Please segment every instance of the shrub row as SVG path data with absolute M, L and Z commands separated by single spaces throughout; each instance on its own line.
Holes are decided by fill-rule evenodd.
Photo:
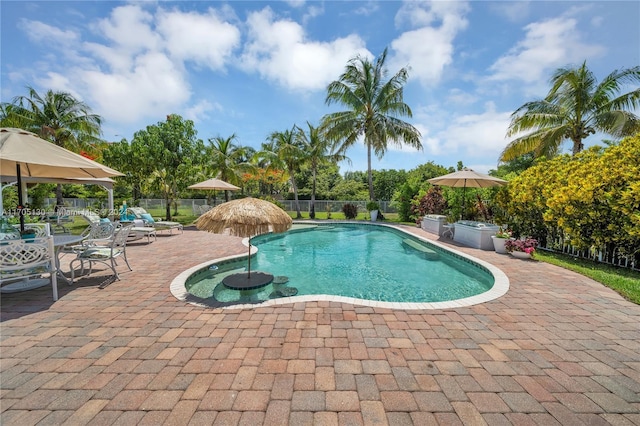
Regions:
M 510 181 L 509 185 L 498 191 L 495 201 L 499 208 L 498 219 L 501 223 L 508 224 L 517 235 L 531 235 L 545 243 L 547 238 L 560 238 L 579 249 L 597 249 L 616 247 L 623 254 L 640 254 L 640 133 L 607 148 L 593 147 L 574 156 L 563 155 L 537 164 Z

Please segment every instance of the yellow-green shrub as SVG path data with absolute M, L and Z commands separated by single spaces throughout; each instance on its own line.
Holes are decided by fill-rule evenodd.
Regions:
M 547 233 L 562 236 L 576 247 L 586 249 L 616 246 L 626 253 L 640 253 L 640 134 L 607 148 L 594 147 L 572 157 L 567 155 L 559 156 L 531 167 L 514 179 L 498 194 L 496 201 L 504 212 L 506 221 L 519 234 L 531 235 L 543 240 Z

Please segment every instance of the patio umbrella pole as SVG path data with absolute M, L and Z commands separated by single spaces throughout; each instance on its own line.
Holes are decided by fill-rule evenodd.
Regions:
M 464 181 L 463 192 L 462 209 L 460 217 L 461 217 L 461 220 L 464 220 L 465 205 L 466 197 L 466 178 Z
M 23 197 L 22 188 L 21 169 L 20 164 L 16 162 L 17 185 L 18 197 L 18 210 L 20 225 L 20 232 L 22 233 L 25 229 L 25 221 L 23 211 Z
M 251 268 L 251 246 L 250 237 L 249 240 L 249 248 L 248 265 L 248 274 L 247 276 L 250 280 Z

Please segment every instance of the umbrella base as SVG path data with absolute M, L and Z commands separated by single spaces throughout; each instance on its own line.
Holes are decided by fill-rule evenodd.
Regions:
M 228 288 L 235 290 L 249 290 L 261 288 L 267 286 L 273 281 L 274 277 L 273 275 L 260 272 L 252 272 L 249 277 L 249 273 L 239 273 L 230 275 L 222 279 L 222 283 Z

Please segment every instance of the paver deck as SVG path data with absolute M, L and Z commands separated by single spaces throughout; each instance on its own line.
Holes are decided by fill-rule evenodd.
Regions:
M 478 425 L 578 425 L 587 424 L 640 425 L 640 307 L 592 280 L 551 265 L 463 247 L 446 240 L 441 242 L 498 266 L 510 277 L 510 291 L 499 299 L 474 306 L 442 310 L 392 310 L 329 302 L 311 302 L 239 310 L 203 308 L 175 300 L 168 288 L 173 278 L 185 269 L 214 258 L 245 252 L 240 238 L 210 234 L 186 227 L 183 234 L 159 236 L 156 242 L 129 245 L 128 254 L 134 272 L 122 272 L 121 279 L 101 288 L 108 271 L 79 279 L 73 287 L 59 283 L 60 299 L 53 303 L 50 287 L 2 296 L 0 314 L 0 421 L 1 425 L 219 424 L 366 425 L 455 424 Z M 435 239 L 433 235 L 409 227 L 410 231 Z

